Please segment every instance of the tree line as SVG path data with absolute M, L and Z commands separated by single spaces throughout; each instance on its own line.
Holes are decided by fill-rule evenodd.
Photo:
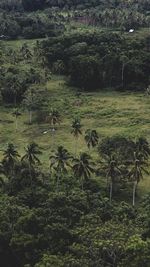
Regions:
M 58 37 L 49 39 L 39 43 L 39 50 L 42 56 L 46 59 L 45 61 L 51 70 L 56 73 L 69 75 L 70 83 L 84 90 L 92 90 L 106 88 L 114 88 L 122 90 L 124 89 L 135 90 L 144 90 L 148 87 L 149 83 L 149 39 L 147 35 L 142 38 L 137 39 L 132 36 L 132 38 L 128 38 L 128 37 L 119 33 L 99 31 L 98 30 L 92 31 L 86 31 L 82 32 L 76 31 L 68 34 L 68 33 Z
M 107 2 L 103 0 L 70 0 L 72 1 L 66 0 L 67 1 L 61 0 L 33 0 L 32 2 L 28 0 L 1 0 L 0 7 L 2 9 L 9 11 L 15 11 L 13 10 L 20 11 L 24 11 L 22 10 L 29 11 L 33 11 L 42 9 L 50 7 L 56 7 L 68 9 L 72 8 L 81 9 L 89 8 L 98 6 L 102 9 L 107 8 L 118 8 L 116 7 L 125 8 L 129 8 L 138 10 L 142 11 L 146 11 L 149 10 L 150 5 L 148 0 L 142 0 L 144 1 L 136 0 L 129 1 L 121 0 L 108 0 Z

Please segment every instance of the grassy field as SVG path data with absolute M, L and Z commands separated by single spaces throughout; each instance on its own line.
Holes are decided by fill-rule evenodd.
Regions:
M 2 158 L 3 151 L 9 142 L 13 142 L 17 147 L 20 154 L 24 155 L 24 147 L 33 141 L 37 142 L 43 149 L 43 155 L 40 157 L 44 168 L 48 168 L 49 162 L 49 156 L 58 145 L 62 145 L 68 149 L 72 153 L 74 153 L 75 147 L 75 142 L 74 138 L 71 134 L 71 125 L 72 119 L 76 116 L 80 116 L 83 127 L 83 134 L 78 141 L 78 154 L 82 151 L 88 151 L 84 139 L 84 133 L 86 129 L 96 129 L 99 134 L 101 140 L 108 136 L 119 135 L 134 139 L 140 136 L 145 136 L 150 142 L 150 97 L 147 97 L 144 93 L 126 92 L 123 93 L 110 90 L 102 90 L 92 93 L 81 93 L 79 100 L 76 94 L 77 90 L 67 85 L 67 81 L 65 77 L 61 76 L 52 76 L 50 80 L 46 83 L 47 93 L 46 91 L 49 110 L 53 107 L 57 107 L 62 116 L 62 122 L 57 128 L 54 138 L 52 136 L 51 131 L 44 135 L 44 131 L 51 129 L 49 124 L 44 121 L 39 124 L 35 121 L 31 126 L 28 122 L 29 118 L 28 112 L 21 110 L 22 115 L 18 118 L 18 131 L 15 130 L 15 120 L 12 114 L 13 110 L 12 108 L 1 106 L 0 111 L 0 158 Z M 9 41 L 4 44 L 13 49 L 19 49 L 24 42 L 27 42 L 32 50 L 36 41 L 36 40 L 20 40 L 16 41 Z M 140 188 L 141 194 L 149 192 L 150 186 L 150 177 L 146 177 L 140 184 Z M 33 57 L 33 62 L 20 62 L 20 68 L 29 68 L 31 64 L 38 66 L 36 61 Z M 90 151 L 93 158 L 97 160 L 97 152 L 96 149 Z M 78 100 L 80 101 L 80 106 L 76 105 Z M 7 60 L 5 64 L 11 64 Z M 145 35 L 148 32 L 144 32 Z
M 95 93 L 82 93 L 80 97 L 81 106 L 77 106 L 77 98 L 75 88 L 68 87 L 64 77 L 54 76 L 47 84 L 47 97 L 50 109 L 52 107 L 57 107 L 60 111 L 62 115 L 62 122 L 57 128 L 54 139 L 54 146 L 53 143 L 53 138 L 50 132 L 43 134 L 44 131 L 49 129 L 49 125 L 44 121 L 40 124 L 34 123 L 31 125 L 28 124 L 28 116 L 27 112 L 22 111 L 22 115 L 18 120 L 18 130 L 16 133 L 14 118 L 12 115 L 12 109 L 3 107 L 1 108 L 0 113 L 1 120 L 0 129 L 1 134 L 0 138 L 1 150 L 3 150 L 8 142 L 13 142 L 17 147 L 21 155 L 23 155 L 25 146 L 29 143 L 33 141 L 37 142 L 43 149 L 43 154 L 41 158 L 44 167 L 48 166 L 48 162 L 49 156 L 58 145 L 62 145 L 68 149 L 72 153 L 74 153 L 75 142 L 74 138 L 71 134 L 71 124 L 73 117 L 80 116 L 83 127 L 83 136 L 81 136 L 78 142 L 78 152 L 87 151 L 86 145 L 84 141 L 84 131 L 89 128 L 92 129 L 96 129 L 101 139 L 108 136 L 119 135 L 129 137 L 133 139 L 141 135 L 146 137 L 150 142 L 150 98 L 141 93 L 123 93 L 112 91 L 103 91 Z M 147 176 L 141 184 L 141 193 L 148 192 L 150 187 L 150 180 Z M 93 158 L 97 158 L 96 150 L 92 150 L 92 154 Z

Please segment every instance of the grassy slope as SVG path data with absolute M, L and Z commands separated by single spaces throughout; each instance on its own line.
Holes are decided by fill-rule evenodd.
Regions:
M 74 138 L 70 135 L 72 118 L 77 115 L 82 117 L 83 131 L 89 128 L 96 129 L 98 132 L 101 138 L 118 134 L 134 138 L 141 135 L 145 136 L 150 142 L 150 119 L 149 115 L 150 111 L 150 98 L 141 93 L 123 93 L 112 91 L 104 91 L 92 93 L 82 93 L 81 98 L 82 103 L 80 107 L 76 106 L 77 98 L 75 94 L 75 89 L 66 85 L 65 77 L 53 76 L 51 80 L 47 84 L 47 98 L 49 103 L 49 107 L 58 107 L 62 115 L 62 123 L 58 128 L 55 135 L 55 146 L 52 146 L 52 137 L 50 133 L 44 135 L 43 132 L 49 128 L 49 125 L 44 122 L 41 124 L 34 123 L 31 125 L 27 125 L 28 118 L 28 114 L 22 111 L 22 115 L 19 119 L 19 129 L 16 133 L 15 128 L 14 119 L 12 115 L 12 109 L 1 107 L 0 112 L 1 123 L 0 126 L 0 150 L 4 149 L 6 147 L 6 143 L 11 142 L 17 145 L 20 154 L 24 154 L 24 147 L 30 142 L 34 141 L 40 144 L 43 149 L 42 162 L 43 160 L 43 166 L 47 168 L 49 155 L 56 146 L 61 144 L 73 153 L 75 144 Z M 32 40 L 28 41 L 23 40 L 17 41 L 7 42 L 7 46 L 17 49 L 21 46 L 22 43 L 27 42 L 32 47 L 35 41 Z M 150 187 L 150 181 L 149 177 L 146 177 L 139 187 L 142 193 L 148 192 Z M 83 136 L 79 139 L 78 146 L 78 152 L 83 151 L 87 151 Z M 96 150 L 90 152 L 95 160 L 97 157 Z M 0 151 L 0 157 L 2 156 L 2 151 Z
M 86 93 L 81 95 L 82 104 L 79 108 L 75 104 L 77 98 L 76 97 L 72 88 L 66 86 L 63 78 L 54 76 L 47 84 L 48 91 L 47 95 L 49 100 L 49 106 L 56 106 L 60 108 L 62 115 L 62 123 L 58 128 L 55 135 L 55 146 L 52 148 L 52 137 L 50 133 L 44 135 L 43 132 L 49 128 L 48 124 L 43 123 L 39 125 L 35 123 L 31 125 L 26 124 L 28 118 L 28 114 L 24 112 L 19 119 L 19 129 L 17 133 L 15 130 L 15 125 L 13 122 L 12 110 L 1 108 L 0 115 L 2 122 L 0 126 L 1 137 L 0 135 L 1 150 L 5 147 L 7 142 L 12 142 L 16 144 L 21 154 L 23 154 L 24 146 L 33 141 L 33 140 L 43 147 L 43 153 L 42 160 L 45 166 L 47 166 L 49 154 L 56 146 L 61 144 L 67 148 L 70 152 L 74 153 L 74 137 L 70 134 L 71 128 L 71 121 L 74 116 L 78 114 L 82 117 L 83 130 L 89 128 L 96 129 L 101 137 L 102 138 L 118 134 L 133 138 L 142 135 L 146 136 L 150 140 L 150 119 L 149 115 L 150 111 L 150 98 L 148 98 L 142 94 L 138 93 L 128 93 L 110 92 Z M 150 187 L 150 180 L 148 176 L 141 184 L 141 190 L 147 192 Z M 78 151 L 87 151 L 83 136 L 78 141 Z M 94 158 L 98 157 L 95 150 L 92 153 Z

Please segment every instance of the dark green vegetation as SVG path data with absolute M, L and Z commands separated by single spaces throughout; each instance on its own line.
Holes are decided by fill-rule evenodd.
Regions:
M 45 56 L 47 64 L 58 72 L 65 74 L 70 75 L 70 82 L 74 85 L 79 87 L 83 90 L 94 90 L 100 88 L 111 88 L 135 90 L 144 90 L 149 85 L 150 61 L 150 36 L 147 35 L 140 39 L 132 39 L 125 35 L 120 35 L 120 33 L 103 32 L 93 31 L 78 32 L 74 32 L 71 34 L 67 34 L 60 37 L 50 39 L 42 42 L 39 47 L 43 56 Z
M 150 15 L 149 11 L 150 5 L 148 0 L 143 1 L 89 0 L 64 1 L 26 0 L 0 0 L 0 7 L 0 118 L 0 266 L 7 267 L 150 267 L 150 181 L 149 177 L 150 163 L 150 132 L 149 128 L 150 100 L 150 82 L 149 78 L 150 68 L 150 38 L 149 31 Z M 129 28 L 134 28 L 135 32 L 129 34 Z
M 123 31 L 127 31 L 131 28 L 137 29 L 141 27 L 149 27 L 150 23 L 150 12 L 149 14 L 150 5 L 149 0 L 142 0 L 120 1 L 112 0 L 108 1 L 100 0 L 93 1 L 89 0 L 70 1 L 63 1 L 31 0 L 33 1 L 27 0 L 0 0 L 0 35 L 4 35 L 8 39 L 19 37 L 30 38 L 38 38 L 48 36 L 55 36 L 69 27 L 74 27 L 73 22 L 80 22 L 86 25 L 90 25 L 99 27 L 116 28 Z M 28 13 L 32 11 L 32 14 Z

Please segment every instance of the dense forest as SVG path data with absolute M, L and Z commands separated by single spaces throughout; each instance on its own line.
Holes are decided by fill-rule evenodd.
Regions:
M 150 0 L 145 0 L 0 0 L 0 142 L 0 267 L 150 267 L 150 152 L 149 124 L 150 98 Z

